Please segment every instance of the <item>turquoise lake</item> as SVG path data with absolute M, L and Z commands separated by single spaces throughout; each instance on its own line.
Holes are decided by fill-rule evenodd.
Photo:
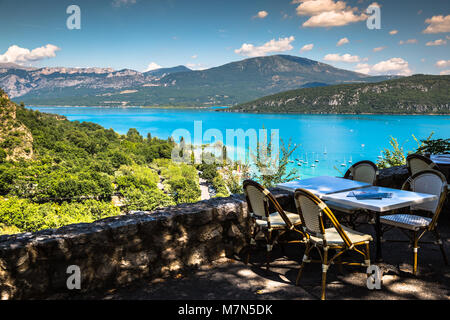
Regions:
M 406 151 L 414 149 L 418 146 L 411 135 L 415 135 L 418 139 L 425 139 L 434 131 L 433 138 L 450 138 L 450 116 L 414 116 L 380 115 L 302 115 L 268 114 L 252 114 L 217 112 L 213 109 L 192 109 L 188 110 L 176 109 L 128 108 L 73 107 L 29 107 L 30 109 L 63 115 L 72 120 L 93 122 L 101 125 L 106 128 L 111 128 L 124 135 L 130 128 L 135 128 L 145 137 L 149 132 L 153 136 L 166 139 L 177 129 L 187 129 L 194 138 L 194 121 L 202 121 L 203 134 L 207 129 L 217 129 L 221 131 L 225 140 L 227 129 L 241 129 L 245 131 L 249 129 L 278 129 L 280 137 L 286 142 L 291 138 L 293 143 L 300 145 L 292 157 L 295 162 L 290 166 L 298 168 L 301 178 L 324 175 L 339 175 L 344 173 L 352 163 L 362 160 L 370 160 L 376 162 L 384 148 L 390 148 L 389 141 L 390 135 L 396 138 Z M 308 165 L 304 164 L 299 167 L 295 158 L 307 161 Z M 311 167 L 312 163 L 317 167 Z

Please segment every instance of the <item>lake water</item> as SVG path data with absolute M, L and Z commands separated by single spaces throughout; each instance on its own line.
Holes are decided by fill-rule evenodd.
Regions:
M 135 128 L 145 137 L 149 132 L 153 136 L 166 139 L 177 129 L 187 129 L 194 138 L 194 121 L 201 121 L 203 133 L 209 129 L 217 129 L 221 131 L 225 140 L 227 129 L 253 129 L 258 130 L 264 127 L 269 133 L 271 129 L 278 129 L 280 137 L 287 142 L 291 137 L 293 143 L 300 145 L 292 157 L 295 162 L 290 166 L 298 168 L 301 178 L 324 175 L 339 175 L 344 173 L 352 163 L 362 160 L 369 160 L 376 162 L 383 149 L 390 147 L 389 140 L 390 135 L 396 138 L 406 151 L 415 149 L 417 144 L 412 137 L 413 133 L 418 139 L 425 139 L 434 131 L 433 138 L 450 138 L 450 116 L 411 116 L 377 115 L 300 115 L 250 114 L 217 112 L 213 109 L 188 109 L 115 108 L 81 107 L 29 107 L 32 109 L 66 116 L 69 120 L 88 121 L 99 124 L 106 128 L 111 128 L 124 135 L 130 128 Z M 296 158 L 308 161 L 308 165 L 297 166 Z M 317 167 L 311 167 L 312 163 Z

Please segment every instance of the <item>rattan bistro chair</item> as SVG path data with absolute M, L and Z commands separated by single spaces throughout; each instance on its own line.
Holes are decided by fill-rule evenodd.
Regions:
M 410 176 L 411 176 L 421 171 L 430 169 L 435 170 L 439 169 L 438 168 L 438 167 L 431 159 L 419 154 L 412 154 L 408 155 L 406 160 L 408 169 Z
M 322 263 L 322 289 L 321 300 L 325 299 L 326 280 L 327 270 L 331 264 L 364 266 L 369 268 L 370 264 L 370 248 L 369 244 L 372 239 L 371 235 L 361 233 L 341 225 L 327 205 L 316 196 L 305 189 L 297 189 L 294 194 L 296 206 L 301 218 L 303 229 L 307 238 L 306 248 L 301 266 L 298 273 L 296 281 L 296 285 L 298 285 L 304 267 L 306 263 Z M 362 263 L 354 262 L 346 262 L 342 261 L 342 254 L 349 251 L 353 251 L 362 255 L 364 260 Z M 311 260 L 309 255 L 313 247 L 318 250 L 321 260 Z M 332 227 L 326 228 L 325 216 L 331 223 Z M 330 259 L 328 252 L 330 249 L 336 252 Z
M 448 265 L 448 261 L 444 249 L 443 243 L 437 230 L 437 222 L 443 207 L 445 199 L 447 194 L 448 188 L 447 182 L 444 175 L 438 171 L 434 170 L 424 170 L 416 173 L 405 182 L 401 189 L 422 193 L 433 194 L 439 197 L 437 200 L 417 205 L 411 206 L 409 210 L 411 214 L 394 214 L 380 217 L 380 222 L 387 226 L 383 229 L 383 233 L 393 228 L 397 228 L 404 232 L 408 237 L 413 249 L 413 273 L 417 275 L 418 263 L 418 246 L 420 240 L 425 234 L 428 231 L 433 233 L 437 242 L 420 242 L 425 243 L 438 244 L 442 253 L 445 264 Z M 389 240 L 395 242 L 405 242 L 400 240 Z
M 253 219 L 253 224 L 250 237 L 250 243 L 248 247 L 247 256 L 245 263 L 248 263 L 250 256 L 250 248 L 256 245 L 256 237 L 262 232 L 266 240 L 266 250 L 267 254 L 266 259 L 267 270 L 269 270 L 269 260 L 273 245 L 278 241 L 280 236 L 290 231 L 294 231 L 300 238 L 295 237 L 295 240 L 288 240 L 283 243 L 303 243 L 304 236 L 299 226 L 301 224 L 299 215 L 296 213 L 285 212 L 273 195 L 265 188 L 257 182 L 250 180 L 243 181 L 243 187 L 250 215 Z M 270 212 L 271 208 L 276 211 Z
M 377 166 L 372 162 L 367 160 L 363 160 L 354 164 L 348 169 L 343 178 L 367 183 L 372 185 L 376 185 L 377 183 L 379 172 Z M 356 228 L 356 221 L 360 213 L 362 213 L 362 210 L 354 207 L 345 205 L 332 201 L 324 201 L 327 205 L 333 212 L 340 213 L 344 213 L 343 217 L 343 222 L 349 224 L 352 228 Z

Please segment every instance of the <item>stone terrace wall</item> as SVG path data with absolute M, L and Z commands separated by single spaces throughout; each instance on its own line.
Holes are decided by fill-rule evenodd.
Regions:
M 89 224 L 75 224 L 56 229 L 51 229 L 33 233 L 26 233 L 10 236 L 0 236 L 0 299 L 20 299 L 40 297 L 59 292 L 67 292 L 66 282 L 69 275 L 66 271 L 69 265 L 79 265 L 81 272 L 81 289 L 86 291 L 106 287 L 121 286 L 141 278 L 165 277 L 203 264 L 207 264 L 220 257 L 237 255 L 245 245 L 249 232 L 249 218 L 245 201 L 243 196 L 235 195 L 228 198 L 213 199 L 192 204 L 186 204 L 162 209 L 149 213 L 138 213 L 108 218 Z M 381 170 L 379 185 L 399 188 L 409 175 L 405 167 Z M 295 212 L 295 208 L 292 193 L 276 190 L 272 190 L 281 205 L 288 211 Z
M 99 288 L 124 285 L 140 278 L 149 278 L 164 277 L 210 262 L 220 257 L 237 255 L 246 244 L 250 220 L 248 216 L 246 203 L 243 196 L 235 195 L 228 198 L 213 199 L 192 204 L 187 204 L 166 208 L 149 213 L 138 213 L 108 218 L 89 224 L 77 224 L 31 233 L 26 233 L 10 236 L 0 236 L 0 299 L 20 299 L 42 297 L 52 293 L 67 292 L 66 280 L 71 275 L 66 273 L 68 265 L 78 265 L 81 271 L 81 289 L 86 291 Z M 273 191 L 283 206 L 292 208 L 293 202 L 286 192 Z

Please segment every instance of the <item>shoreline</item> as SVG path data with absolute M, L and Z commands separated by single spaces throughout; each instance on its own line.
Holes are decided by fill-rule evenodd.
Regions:
M 201 110 L 217 112 L 232 113 L 263 115 L 322 115 L 326 116 L 333 115 L 351 115 L 355 116 L 362 115 L 380 115 L 403 116 L 450 116 L 450 113 L 330 113 L 292 112 L 260 112 L 242 111 L 238 111 L 228 110 L 232 107 L 225 106 L 211 107 L 213 106 L 203 107 L 181 106 L 76 106 L 66 105 L 62 106 L 48 105 L 33 105 L 24 107 L 31 108 L 93 108 L 116 109 L 132 109 L 134 108 L 141 109 L 182 110 Z

